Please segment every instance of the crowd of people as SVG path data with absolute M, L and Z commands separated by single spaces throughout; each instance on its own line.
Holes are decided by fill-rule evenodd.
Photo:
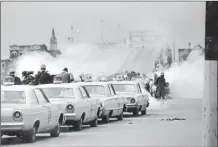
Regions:
M 144 81 L 144 88 L 154 97 L 160 99 L 160 98 L 165 99 L 166 94 L 169 94 L 169 83 L 166 82 L 163 71 L 159 77 L 156 72 L 152 77 L 148 78 L 143 72 L 143 74 L 137 73 L 133 71 L 126 71 L 123 73 L 116 73 L 107 77 L 107 79 L 102 79 L 102 78 L 98 81 L 103 81 L 122 80 L 126 80 L 130 81 L 138 79 L 143 79 Z M 23 71 L 22 74 L 22 79 L 18 78 L 20 77 L 15 76 L 15 70 L 10 68 L 9 75 L 12 79 L 13 78 L 14 85 L 34 85 L 47 84 L 54 83 L 54 80 L 58 77 L 61 81 L 61 83 L 66 83 L 77 82 L 74 78 L 73 74 L 72 74 L 68 72 L 68 68 L 64 68 L 63 71 L 56 75 L 52 75 L 46 70 L 46 66 L 47 65 L 43 64 L 40 66 L 40 70 L 34 77 L 34 72 L 32 71 Z M 92 75 L 88 74 L 89 75 L 82 74 L 78 77 L 80 78 L 79 82 L 91 82 L 92 80 Z
M 31 85 L 48 84 L 53 83 L 54 77 L 57 76 L 61 77 L 62 81 L 62 83 L 69 83 L 73 81 L 74 79 L 72 74 L 68 73 L 68 69 L 66 68 L 64 68 L 62 72 L 60 74 L 56 75 L 51 75 L 46 69 L 46 65 L 44 64 L 43 63 L 40 67 L 40 71 L 34 76 L 33 77 L 34 72 L 32 71 L 23 71 L 22 74 L 22 78 L 15 76 L 15 71 L 14 69 L 10 69 L 9 72 L 9 77 L 12 77 L 13 79 L 14 85 Z

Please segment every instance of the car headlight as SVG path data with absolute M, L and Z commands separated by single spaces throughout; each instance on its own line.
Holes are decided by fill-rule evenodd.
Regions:
M 131 99 L 130 100 L 131 103 L 135 103 L 137 101 L 133 98 Z
M 16 121 L 21 121 L 22 120 L 22 116 L 21 112 L 18 111 L 14 111 L 13 115 L 13 119 Z
M 74 112 L 74 106 L 72 104 L 68 104 L 66 107 L 67 112 Z

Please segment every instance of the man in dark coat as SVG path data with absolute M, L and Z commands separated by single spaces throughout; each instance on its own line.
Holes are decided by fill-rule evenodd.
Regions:
M 52 83 L 52 80 L 50 75 L 46 70 L 46 65 L 42 64 L 40 67 L 41 71 L 38 72 L 35 77 L 35 85 L 43 84 L 47 84 Z
M 10 69 L 9 74 L 12 78 L 13 76 L 14 81 L 14 85 L 21 85 L 22 83 L 20 78 L 16 76 L 15 75 L 15 70 L 14 69 Z
M 157 85 L 157 95 L 159 99 L 162 99 L 160 98 L 165 99 L 165 94 L 166 94 L 165 90 L 166 82 L 164 77 L 164 73 L 161 73 L 161 76 L 157 78 L 156 83 L 155 81 L 155 85 Z
M 34 77 L 30 75 L 34 73 L 31 71 L 23 71 L 22 74 L 23 77 L 22 82 L 23 85 L 27 85 L 31 83 L 34 79 Z

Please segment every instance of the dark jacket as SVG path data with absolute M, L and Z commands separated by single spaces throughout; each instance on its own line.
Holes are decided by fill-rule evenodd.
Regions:
M 34 77 L 29 75 L 30 76 L 25 76 L 22 82 L 23 85 L 27 85 L 31 83 L 34 79 Z
M 158 77 L 156 81 L 155 80 L 155 85 L 157 85 L 157 88 L 160 89 L 165 89 L 166 83 L 165 78 L 163 77 Z
M 35 77 L 35 85 L 42 84 L 47 84 L 52 83 L 52 81 L 51 77 L 49 73 L 45 71 L 46 72 L 38 72 Z
M 147 83 L 145 84 L 145 88 L 149 93 L 150 91 L 150 87 L 149 83 Z
M 22 83 L 20 78 L 15 76 L 13 77 L 14 79 L 14 85 L 21 85 Z

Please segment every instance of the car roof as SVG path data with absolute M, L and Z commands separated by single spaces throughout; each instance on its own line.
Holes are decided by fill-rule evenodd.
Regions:
M 36 88 L 52 88 L 59 87 L 72 88 L 76 88 L 82 85 L 79 83 L 62 83 L 60 84 L 47 84 L 37 85 Z
M 25 91 L 29 90 L 34 89 L 34 86 L 26 85 L 13 85 L 11 86 L 1 86 L 1 90 L 15 91 Z
M 114 84 L 138 84 L 138 82 L 136 81 L 112 81 L 109 83 Z
M 85 85 L 99 85 L 106 86 L 111 83 L 108 82 L 84 82 L 80 84 Z

